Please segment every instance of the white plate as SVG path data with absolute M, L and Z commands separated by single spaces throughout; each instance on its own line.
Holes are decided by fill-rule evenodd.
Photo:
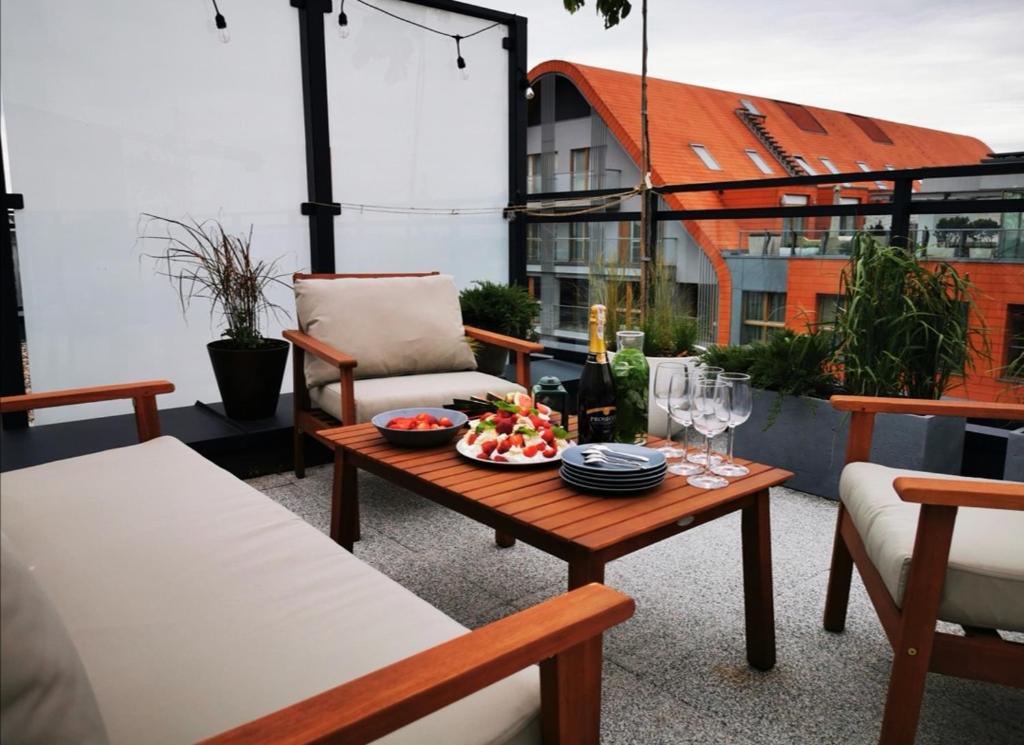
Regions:
M 473 449 L 476 446 L 467 445 L 463 437 L 461 437 L 456 443 L 456 449 L 460 454 L 476 463 L 482 464 L 493 465 L 499 467 L 534 467 L 559 463 L 561 460 L 562 451 L 560 449 L 554 457 L 548 458 L 544 457 L 541 453 L 536 454 L 533 460 L 525 461 L 507 461 L 505 462 L 479 459 Z M 570 441 L 570 445 L 575 444 Z

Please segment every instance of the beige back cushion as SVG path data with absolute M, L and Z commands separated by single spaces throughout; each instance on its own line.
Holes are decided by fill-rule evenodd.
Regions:
M 107 743 L 107 735 L 94 693 L 76 648 L 51 600 L 35 579 L 31 569 L 16 556 L 6 536 L 0 532 L 0 650 L 3 662 L 0 666 L 0 741 L 22 745 L 74 745 Z
M 465 338 L 457 290 L 452 276 L 432 275 L 424 277 L 353 278 L 296 280 L 294 284 L 298 320 L 304 332 L 356 359 L 355 378 L 373 378 L 476 369 L 475 357 Z M 338 370 L 307 353 L 305 371 L 307 387 L 321 386 L 339 380 Z

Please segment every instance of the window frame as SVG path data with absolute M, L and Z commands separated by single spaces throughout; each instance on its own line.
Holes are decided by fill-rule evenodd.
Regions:
M 756 149 L 748 148 L 744 151 L 761 173 L 768 175 L 774 174 L 775 172 L 770 165 L 761 155 Z
M 807 174 L 812 176 L 819 175 L 815 169 L 811 166 L 808 160 L 801 155 L 794 154 L 793 157 L 801 167 L 805 170 Z
M 763 343 L 769 339 L 770 335 L 781 329 L 785 329 L 785 310 L 787 306 L 787 292 L 756 291 L 744 290 L 741 296 L 741 315 L 740 344 Z M 749 295 L 760 295 L 760 305 L 762 318 L 750 318 L 747 314 Z M 770 320 L 772 299 L 782 297 L 782 320 Z M 744 330 L 751 331 L 756 331 L 757 338 L 750 340 L 744 340 Z
M 723 169 L 711 152 L 705 145 L 698 143 L 690 143 L 690 148 L 708 170 L 715 171 L 722 171 Z
M 1007 304 L 1006 335 L 1004 342 L 1004 350 L 1000 379 L 1015 382 L 1024 380 L 1021 375 L 1012 375 L 1010 369 L 1011 364 L 1024 352 L 1024 304 Z M 1018 322 L 1019 326 L 1015 334 L 1014 323 L 1015 318 Z
M 574 148 L 570 150 L 569 167 L 570 165 L 570 181 L 571 191 L 581 191 L 591 189 L 591 147 L 585 147 L 583 148 Z M 578 154 L 583 154 L 585 161 L 585 168 L 582 172 L 577 169 L 576 164 Z M 577 178 L 582 176 L 582 186 L 577 186 Z

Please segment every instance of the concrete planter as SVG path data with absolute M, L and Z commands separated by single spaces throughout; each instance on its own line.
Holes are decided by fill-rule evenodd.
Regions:
M 1005 464 L 1003 475 L 1004 480 L 1024 482 L 1024 426 L 1009 433 L 1007 440 Z
M 736 429 L 735 452 L 737 456 L 791 470 L 796 474 L 786 486 L 833 499 L 838 497 L 839 476 L 844 465 L 850 415 L 833 409 L 828 401 L 804 397 L 785 396 L 773 425 L 765 430 L 778 396 L 775 392 L 755 389 L 752 418 Z M 884 414 L 876 415 L 871 455 L 871 462 L 889 466 L 941 473 L 959 474 L 963 448 L 965 422 L 964 418 Z

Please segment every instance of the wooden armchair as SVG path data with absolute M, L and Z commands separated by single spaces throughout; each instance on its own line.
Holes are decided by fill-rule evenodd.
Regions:
M 852 413 L 845 468 L 840 485 L 840 503 L 824 617 L 825 629 L 840 633 L 844 628 L 853 567 L 855 563 L 895 654 L 879 742 L 887 745 L 913 743 L 928 671 L 1024 688 L 1024 645 L 1004 640 L 997 631 L 1024 631 L 1024 483 L 950 478 L 868 464 L 874 419 L 878 412 L 1024 420 L 1024 405 L 848 396 L 835 396 L 830 400 L 836 409 Z M 937 619 L 962 625 L 966 636 L 935 631 Z
M 294 274 L 300 330 L 286 330 L 283 335 L 293 345 L 295 474 L 304 477 L 304 435 L 318 436 L 320 431 L 340 425 L 367 421 L 381 409 L 420 406 L 443 406 L 451 403 L 453 397 L 463 398 L 530 389 L 530 354 L 544 350 L 540 344 L 462 325 L 454 282 L 436 272 L 413 274 Z M 446 330 L 456 329 L 457 344 L 464 344 L 463 336 L 485 343 L 505 348 L 515 353 L 516 383 L 474 371 L 472 359 L 456 352 L 451 373 L 433 367 L 426 376 L 406 359 L 389 366 L 375 350 L 378 345 L 391 345 L 399 358 L 401 344 L 390 338 L 398 329 L 421 322 L 420 316 L 432 303 L 416 302 L 425 295 L 410 297 L 410 280 L 424 278 L 435 286 L 426 291 L 438 294 L 446 316 L 440 320 Z M 331 289 L 320 283 L 313 294 L 302 283 L 339 279 L 334 300 L 327 294 Z M 346 317 L 342 322 L 340 311 L 327 309 L 330 302 L 341 301 Z M 351 345 L 331 344 L 327 339 L 349 337 Z M 425 326 L 422 335 L 414 335 L 416 342 L 428 337 L 431 326 Z M 360 361 L 365 361 L 372 371 L 361 376 Z M 368 330 L 361 327 L 377 323 L 381 326 Z M 347 334 L 336 327 L 353 326 Z M 359 300 L 339 296 L 359 294 Z

